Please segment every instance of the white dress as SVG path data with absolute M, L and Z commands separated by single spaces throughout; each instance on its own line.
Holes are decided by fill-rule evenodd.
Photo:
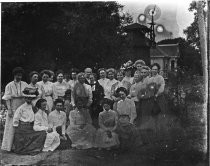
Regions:
M 5 93 L 2 99 L 8 101 L 6 100 L 10 100 L 11 104 L 11 108 L 13 112 L 14 114 L 16 110 L 16 109 L 25 102 L 24 97 L 23 99 L 23 95 L 22 91 L 29 85 L 27 83 L 22 81 L 18 83 L 14 81 L 8 83 L 5 89 Z M 9 117 L 7 111 L 5 126 L 3 139 L 1 149 L 3 150 L 10 151 L 12 146 L 14 136 L 13 119 L 14 118 Z
M 43 87 L 45 95 L 45 99 L 47 100 L 48 108 L 48 109 L 51 113 L 53 106 L 53 101 L 52 97 L 53 91 L 52 87 L 53 83 L 48 81 L 46 82 L 41 81 L 37 83 L 39 85 Z
M 39 111 L 35 114 L 35 117 L 33 129 L 36 131 L 43 131 L 43 130 L 47 131 L 49 127 L 47 114 L 41 110 L 37 110 Z M 55 131 L 54 131 L 50 133 L 47 133 L 46 139 L 44 145 L 43 151 L 53 151 L 60 145 L 60 141 L 59 134 Z
M 70 121 L 70 125 L 68 127 L 66 131 L 68 135 L 72 142 L 72 147 L 74 147 L 78 149 L 86 149 L 91 148 L 95 146 L 95 142 L 94 142 L 96 130 L 92 125 L 91 122 L 91 118 L 87 109 L 80 110 L 84 112 L 82 114 L 76 107 L 76 109 L 71 111 L 69 117 Z M 84 116 L 86 113 L 86 117 Z
M 128 77 L 126 76 L 122 79 L 125 81 L 130 82 L 130 84 L 133 84 L 134 77 Z
M 108 98 L 108 99 L 112 100 L 111 97 L 111 91 L 112 85 L 113 85 L 118 81 L 115 79 L 111 80 L 108 80 L 106 84 L 104 86 L 104 94 L 105 94 L 104 98 Z
M 116 129 L 117 123 L 117 113 L 115 111 L 111 110 L 107 111 L 105 110 L 99 114 L 99 124 L 100 128 L 97 130 L 96 137 L 96 141 L 97 147 L 102 148 L 106 148 L 118 145 L 120 144 L 118 137 L 114 130 Z M 108 136 L 107 132 L 108 130 L 111 134 L 111 136 Z
M 102 80 L 102 78 L 98 80 L 99 84 L 105 89 L 105 86 L 109 80 L 110 79 L 104 78 Z
M 53 100 L 57 99 L 58 98 L 63 98 L 67 89 L 71 89 L 70 85 L 64 81 L 62 83 L 58 82 L 53 83 L 52 87 L 53 91 Z

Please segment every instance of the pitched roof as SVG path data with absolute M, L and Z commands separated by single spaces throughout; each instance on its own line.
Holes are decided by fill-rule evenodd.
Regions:
M 147 26 L 139 24 L 140 23 L 132 23 L 134 24 L 127 25 L 125 28 L 126 31 L 139 30 L 140 30 L 145 33 L 148 32 L 150 32 L 150 30 Z
M 177 44 L 165 44 L 163 45 L 157 45 L 156 48 L 151 48 L 150 51 L 150 56 L 153 57 L 161 56 L 164 57 L 175 57 L 173 56 L 178 57 L 179 55 L 179 45 Z

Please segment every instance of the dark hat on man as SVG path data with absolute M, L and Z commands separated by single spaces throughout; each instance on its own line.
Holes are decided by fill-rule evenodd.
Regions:
M 15 75 L 19 73 L 24 74 L 24 69 L 21 67 L 18 67 L 14 68 L 12 72 L 14 76 Z

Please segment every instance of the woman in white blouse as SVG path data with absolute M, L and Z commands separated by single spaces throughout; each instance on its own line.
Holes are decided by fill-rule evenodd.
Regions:
M 52 87 L 53 83 L 49 81 L 49 79 L 51 76 L 50 72 L 47 70 L 43 70 L 41 73 L 41 75 L 42 81 L 38 82 L 37 84 L 43 87 L 45 95 L 45 99 L 47 100 L 47 109 L 50 113 L 52 111 L 53 105 L 53 101 L 52 96 L 53 92 Z
M 29 85 L 26 82 L 22 81 L 21 81 L 24 71 L 21 67 L 17 67 L 13 70 L 14 80 L 6 85 L 4 96 L 1 98 L 6 101 L 7 109 L 8 110 L 7 113 L 5 126 L 3 139 L 1 149 L 6 151 L 10 151 L 12 146 L 14 135 L 13 120 L 13 116 L 17 108 L 25 102 L 22 91 L 25 90 L 23 89 Z
M 117 81 L 115 78 L 115 70 L 112 68 L 111 68 L 107 70 L 108 78 L 109 79 L 105 85 L 104 84 L 104 89 L 105 97 L 103 97 L 111 100 L 112 100 L 111 97 L 111 91 L 112 85 L 114 85 Z
M 121 87 L 117 89 L 117 93 L 118 93 L 121 99 L 117 104 L 118 121 L 117 125 L 116 132 L 119 136 L 120 144 L 121 149 L 125 150 L 133 148 L 134 144 L 135 146 L 136 140 L 137 132 L 133 124 L 136 117 L 136 111 L 135 104 L 133 100 L 127 98 L 128 93 L 126 89 L 123 87 Z
M 33 129 L 36 131 L 46 131 L 47 134 L 46 139 L 44 145 L 43 151 L 53 151 L 60 145 L 60 141 L 59 134 L 55 131 L 52 130 L 54 129 L 50 127 L 48 123 L 48 117 L 46 113 L 45 112 L 47 104 L 47 101 L 44 99 L 39 99 L 36 104 L 36 106 L 38 109 L 38 110 L 35 114 L 34 124 Z
M 155 62 L 152 66 L 152 76 L 149 80 L 149 82 L 155 84 L 156 90 L 154 96 L 155 96 L 155 100 L 156 100 L 159 106 L 162 113 L 166 113 L 167 107 L 166 98 L 165 100 L 164 94 L 165 82 L 164 78 L 160 75 L 158 74 L 160 70 L 160 65 L 156 63 Z
M 29 155 L 37 154 L 37 153 L 41 152 L 44 147 L 44 143 L 46 138 L 46 131 L 35 131 L 33 130 L 34 120 L 34 110 L 32 104 L 32 100 L 37 97 L 37 94 L 36 89 L 29 88 L 25 88 L 23 92 L 25 99 L 25 103 L 20 106 L 16 111 L 13 118 L 13 125 L 15 129 L 13 147 L 13 151 L 18 154 Z
M 62 70 L 58 70 L 56 73 L 57 78 L 57 82 L 53 83 L 52 90 L 53 88 L 53 99 L 54 101 L 59 98 L 63 100 L 64 100 L 65 92 L 67 89 L 71 89 L 69 84 L 64 81 L 63 78 L 64 75 Z

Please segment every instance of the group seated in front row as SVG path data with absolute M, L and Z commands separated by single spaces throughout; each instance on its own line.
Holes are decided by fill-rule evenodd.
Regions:
M 92 120 L 90 116 L 89 111 L 86 106 L 86 99 L 82 97 L 79 97 L 75 100 L 76 108 L 69 112 L 69 117 L 70 125 L 66 128 L 66 113 L 62 111 L 64 107 L 64 103 L 62 99 L 56 99 L 54 103 L 55 105 L 55 110 L 51 112 L 48 116 L 46 112 L 47 103 L 45 99 L 39 99 L 36 104 L 36 109 L 32 106 L 31 102 L 36 95 L 27 88 L 24 92 L 26 102 L 17 109 L 14 116 L 13 124 L 15 127 L 14 152 L 20 154 L 35 154 L 42 151 L 53 151 L 56 149 L 67 149 L 71 147 L 78 149 L 87 149 L 95 147 L 100 149 L 103 148 L 109 149 L 113 147 L 123 146 L 125 144 L 133 143 L 135 136 L 135 130 L 132 124 L 136 116 L 135 105 L 130 99 L 126 98 L 127 93 L 126 89 L 121 87 L 118 90 L 121 100 L 117 104 L 117 112 L 110 109 L 112 102 L 108 99 L 103 99 L 102 105 L 104 110 L 99 115 L 99 125 L 100 127 L 97 131 L 92 124 Z

